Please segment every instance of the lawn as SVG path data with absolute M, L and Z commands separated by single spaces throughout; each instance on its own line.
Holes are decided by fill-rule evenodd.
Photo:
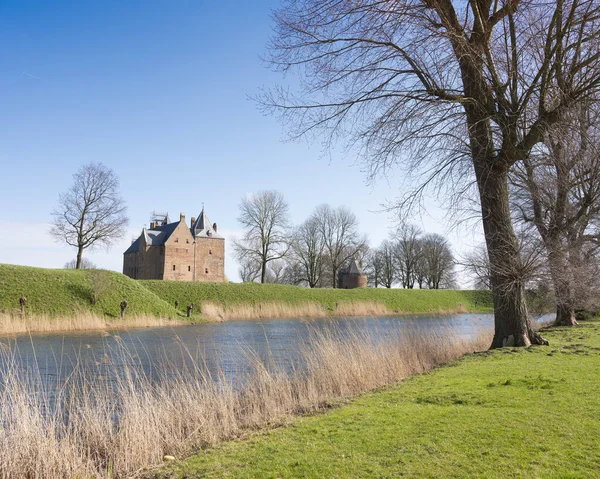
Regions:
M 449 477 L 456 478 L 583 478 L 600 477 L 600 321 L 593 320 L 571 329 L 562 328 L 545 331 L 543 335 L 550 340 L 550 346 L 499 350 L 471 355 L 423 375 L 407 379 L 399 385 L 364 395 L 341 407 L 317 416 L 297 418 L 287 427 L 260 432 L 248 432 L 245 439 L 225 443 L 181 462 L 175 462 L 150 476 L 158 478 L 390 478 L 394 477 L 427 478 Z

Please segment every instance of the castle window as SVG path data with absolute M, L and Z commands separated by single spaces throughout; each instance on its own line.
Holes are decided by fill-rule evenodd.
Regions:
M 212 251 L 213 250 L 209 249 L 209 255 L 212 255 Z
M 188 272 L 192 271 L 191 270 L 191 266 L 188 266 Z
M 189 239 L 186 239 L 186 243 L 189 244 Z
M 205 274 L 208 274 L 209 272 L 208 268 L 205 268 Z
M 175 238 L 174 242 L 177 243 L 178 243 L 178 238 Z
M 176 265 L 172 265 L 173 272 L 174 271 L 176 270 Z

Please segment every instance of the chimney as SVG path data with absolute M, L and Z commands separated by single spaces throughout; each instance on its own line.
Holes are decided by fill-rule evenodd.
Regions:
M 194 228 L 193 227 L 196 221 L 196 218 L 194 217 L 191 218 L 190 228 Z
M 185 223 L 185 213 L 181 212 L 180 215 L 180 221 L 184 223 Z
M 215 232 L 216 234 L 217 232 L 217 225 L 215 222 L 213 225 L 213 229 Z

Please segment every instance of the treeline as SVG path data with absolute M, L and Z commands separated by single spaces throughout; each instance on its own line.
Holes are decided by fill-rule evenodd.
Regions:
M 345 206 L 335 208 L 326 204 L 320 205 L 301 225 L 291 226 L 289 222 L 288 205 L 281 193 L 274 191 L 263 191 L 242 200 L 238 219 L 244 230 L 244 237 L 234 240 L 234 252 L 240 264 L 239 273 L 243 282 L 253 282 L 292 284 L 311 288 L 324 287 L 337 287 L 339 271 L 355 260 L 368 276 L 369 284 L 374 287 L 393 287 L 432 289 L 449 288 L 454 286 L 454 258 L 449 244 L 441 235 L 423 233 L 411 224 L 399 228 L 377 248 L 370 248 L 366 235 L 361 233 L 356 215 Z
M 443 289 L 456 287 L 454 269 L 455 261 L 449 242 L 439 234 L 423 234 L 419 229 L 412 225 L 404 225 L 397 230 L 389 240 L 384 240 L 379 248 L 370 251 L 367 257 L 367 271 L 369 275 L 369 282 L 372 286 L 390 288 L 397 285 L 409 289 L 417 287 L 421 289 Z

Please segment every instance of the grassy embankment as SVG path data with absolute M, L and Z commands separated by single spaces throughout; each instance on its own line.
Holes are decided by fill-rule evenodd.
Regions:
M 165 323 L 164 318 L 177 318 L 178 315 L 174 308 L 139 283 L 119 273 L 101 270 L 82 270 L 48 269 L 0 264 L 0 333 L 13 333 L 25 331 L 40 331 L 86 329 L 100 329 L 107 327 L 159 325 Z M 19 299 L 22 294 L 26 297 L 26 314 L 22 317 L 19 313 Z M 128 302 L 125 319 L 120 321 L 120 304 L 125 298 Z
M 169 282 L 161 281 L 140 281 L 144 286 L 171 305 L 176 300 L 180 300 L 180 309 L 191 302 L 200 306 L 199 314 L 210 319 L 243 319 L 247 318 L 310 317 L 401 314 L 419 313 L 492 312 L 493 308 L 491 294 L 486 291 L 376 289 L 372 288 L 348 290 L 326 288 L 320 289 L 311 289 L 285 285 L 264 285 L 253 283 L 237 284 Z
M 311 289 L 282 285 L 241 284 L 225 283 L 193 283 L 166 281 L 136 281 L 116 272 L 97 270 L 80 270 L 48 269 L 8 265 L 0 265 L 0 334 L 27 331 L 43 331 L 155 325 L 165 324 L 170 319 L 185 320 L 187 304 L 195 304 L 193 320 L 211 320 L 261 318 L 345 316 L 360 315 L 366 316 L 411 313 L 492 312 L 491 293 L 482 291 L 371 289 L 353 290 Z M 125 320 L 119 321 L 119 304 L 123 299 L 128 302 Z M 27 298 L 25 317 L 20 315 L 18 301 L 22 294 Z M 179 309 L 174 308 L 175 300 L 179 301 Z
M 464 478 L 583 478 L 600 477 L 600 337 L 600 322 L 595 320 L 570 329 L 554 329 L 543 332 L 552 346 L 499 350 L 472 355 L 426 374 L 408 379 L 396 387 L 366 394 L 343 407 L 320 416 L 299 418 L 289 427 L 258 433 L 246 440 L 231 442 L 206 450 L 184 462 L 177 462 L 152 476 L 163 478 L 361 478 L 365 477 Z

